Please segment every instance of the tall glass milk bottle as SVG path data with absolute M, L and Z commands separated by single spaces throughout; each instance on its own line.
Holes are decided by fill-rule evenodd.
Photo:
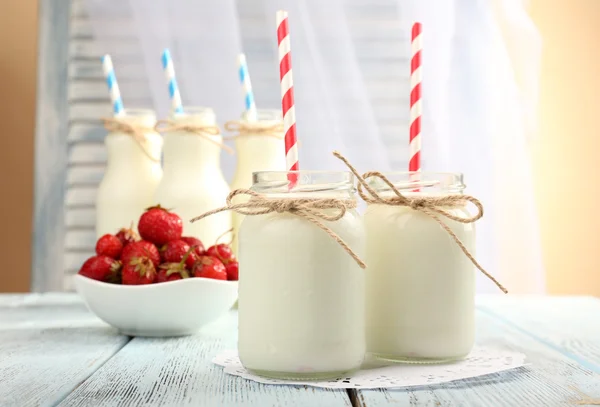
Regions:
M 429 215 L 409 207 L 378 204 L 369 204 L 364 215 L 367 243 L 366 261 L 369 266 L 366 280 L 367 346 L 368 352 L 379 358 L 392 361 L 422 363 L 436 363 L 464 358 L 473 347 L 475 334 L 475 271 L 474 266 L 450 235 Z M 417 193 L 408 186 L 411 179 L 411 173 L 392 173 L 384 174 L 397 188 L 406 187 L 400 192 L 407 197 L 437 197 L 462 194 L 465 187 L 461 174 L 424 172 L 419 175 L 422 186 Z M 441 220 L 456 234 L 471 254 L 475 256 L 475 228 L 473 223 L 461 223 L 439 216 Z M 380 179 L 370 184 L 381 197 L 391 196 L 392 192 Z M 452 214 L 463 217 L 470 216 L 465 207 L 443 207 Z
M 296 214 L 272 212 L 264 215 L 246 215 L 239 230 L 239 261 L 241 270 L 239 284 L 239 329 L 238 346 L 241 362 L 248 369 L 267 377 L 294 379 L 318 379 L 335 377 L 359 368 L 363 360 L 365 351 L 364 310 L 364 278 L 366 271 L 326 232 L 310 221 Z M 299 177 L 298 184 L 292 191 L 288 191 L 287 172 L 260 172 L 254 174 L 253 190 L 267 199 L 290 200 L 300 198 L 338 198 L 356 203 L 352 174 L 344 172 L 324 172 L 298 171 Z M 340 220 L 334 221 L 320 221 L 338 235 L 360 258 L 364 253 L 364 234 L 362 218 L 354 209 L 348 209 Z M 338 209 L 325 209 L 325 213 L 331 214 Z
M 285 171 L 285 153 L 282 115 L 280 110 L 258 110 L 258 122 L 248 122 L 244 113 L 240 128 L 246 124 L 256 127 L 259 131 L 252 131 L 250 127 L 240 132 L 235 138 L 235 142 L 237 158 L 237 165 L 231 185 L 231 189 L 246 189 L 252 187 L 252 173 L 262 171 Z M 232 248 L 236 256 L 238 249 L 238 232 L 243 216 L 235 212 L 232 214 L 233 220 L 234 238 Z M 240 197 L 236 197 L 236 203 L 244 201 Z
M 162 176 L 160 160 L 162 145 L 162 137 L 154 131 L 156 117 L 154 111 L 142 109 L 125 109 L 125 115 L 117 119 L 136 128 L 141 137 L 119 131 L 112 131 L 104 138 L 108 154 L 107 164 L 104 176 L 99 186 L 96 201 L 96 234 L 98 238 L 107 233 L 116 234 L 122 227 L 136 226 L 139 218 L 146 208 L 154 205 L 154 194 Z
M 173 128 L 182 127 L 182 129 L 164 132 L 163 178 L 156 191 L 155 201 L 179 215 L 183 221 L 183 234 L 199 238 L 207 247 L 215 243 L 217 238 L 232 227 L 231 213 L 226 212 L 217 214 L 194 223 L 188 222 L 194 217 L 204 212 L 223 206 L 230 191 L 220 167 L 220 156 L 222 148 L 222 136 L 205 133 L 202 129 L 216 129 L 216 119 L 214 111 L 210 108 L 194 107 L 186 107 L 184 114 L 176 114 L 171 118 Z

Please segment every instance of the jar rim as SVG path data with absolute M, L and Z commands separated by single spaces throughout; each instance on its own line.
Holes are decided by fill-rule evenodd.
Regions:
M 457 172 L 439 172 L 417 171 L 389 171 L 387 172 L 381 172 L 395 187 L 401 190 L 411 189 L 415 188 L 429 190 L 456 191 L 460 192 L 466 188 L 463 179 L 463 173 Z M 368 185 L 378 191 L 390 190 L 389 186 L 380 179 L 376 177 L 367 179 Z
M 292 193 L 297 192 L 314 192 L 337 191 L 355 191 L 355 176 L 349 171 L 308 170 L 298 170 L 296 171 L 259 171 L 253 173 L 253 184 L 252 188 L 258 192 L 268 192 L 281 193 L 288 192 Z M 294 175 L 296 180 L 292 188 L 290 188 L 290 178 L 294 179 Z
M 260 109 L 260 108 L 256 110 L 257 114 L 257 118 L 260 123 L 260 121 L 267 122 L 283 122 L 283 117 L 281 109 L 272 108 Z M 241 117 L 242 120 L 248 121 L 247 117 L 248 111 L 246 110 L 242 112 Z

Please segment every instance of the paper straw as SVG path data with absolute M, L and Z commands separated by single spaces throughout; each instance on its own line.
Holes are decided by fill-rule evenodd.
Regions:
M 253 93 L 251 83 L 249 72 L 245 56 L 243 53 L 238 55 L 238 59 L 239 75 L 242 86 L 244 92 L 244 96 L 246 113 L 246 119 L 249 121 L 257 121 L 257 110 Z
M 170 53 L 169 49 L 164 49 L 162 56 L 162 64 L 166 79 L 167 85 L 168 85 L 169 95 L 171 102 L 171 106 L 172 112 L 177 113 L 184 113 L 182 102 L 178 85 L 176 79 L 173 62 Z
M 288 22 L 288 12 L 280 10 L 276 13 L 280 76 L 282 106 L 285 140 L 286 163 L 288 171 L 296 171 L 299 169 L 295 111 L 291 56 L 291 47 Z M 290 188 L 296 185 L 297 179 L 297 174 L 289 174 Z
M 421 172 L 421 129 L 422 107 L 421 89 L 422 77 L 421 55 L 422 55 L 422 24 L 417 22 L 413 24 L 411 39 L 411 82 L 410 105 L 410 150 L 409 171 L 414 172 Z
M 111 102 L 112 103 L 114 116 L 122 116 L 125 114 L 124 107 L 121 96 L 116 77 L 113 66 L 111 57 L 107 54 L 102 57 L 102 63 L 104 75 L 108 86 Z

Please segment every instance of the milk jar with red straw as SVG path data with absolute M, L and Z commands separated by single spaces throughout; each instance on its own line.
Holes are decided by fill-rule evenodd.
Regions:
M 248 67 L 244 54 L 240 54 L 238 58 L 238 66 L 240 79 L 244 93 L 245 109 L 240 120 L 227 122 L 225 126 L 227 130 L 237 133 L 233 136 L 236 149 L 237 163 L 233 179 L 230 185 L 232 190 L 243 188 L 250 188 L 252 184 L 252 173 L 260 171 L 286 171 L 285 155 L 281 153 L 284 149 L 283 117 L 281 110 L 257 109 L 254 99 Z M 238 233 L 240 225 L 244 216 L 235 212 L 233 212 L 233 237 L 232 248 L 235 254 L 238 255 Z M 239 196 L 235 202 L 241 202 L 245 199 Z
M 250 190 L 239 189 L 232 192 L 227 207 L 220 210 L 232 210 L 245 215 L 239 230 L 239 326 L 238 351 L 244 367 L 262 376 L 291 379 L 311 379 L 334 378 L 359 368 L 365 353 L 364 308 L 364 264 L 362 260 L 365 242 L 362 220 L 356 210 L 354 178 L 350 172 L 298 170 L 296 130 L 287 12 L 279 11 L 277 17 L 285 148 L 280 153 L 288 158 L 288 171 L 256 172 Z M 232 203 L 240 196 L 250 197 L 248 201 L 238 204 Z M 200 218 L 209 217 L 218 211 L 203 214 Z
M 475 333 L 475 265 L 486 273 L 475 261 L 475 221 L 482 216 L 482 206 L 475 198 L 464 194 L 465 186 L 462 175 L 458 173 L 434 173 L 421 171 L 420 157 L 421 153 L 421 24 L 415 23 L 412 32 L 410 155 L 408 172 L 382 173 L 371 172 L 363 175 L 365 182 L 360 185 L 359 192 L 368 205 L 364 215 L 364 221 L 367 241 L 366 261 L 369 266 L 366 276 L 366 321 L 367 351 L 376 357 L 390 361 L 416 363 L 436 363 L 464 358 L 473 348 Z
M 139 218 L 146 208 L 154 204 L 154 194 L 162 175 L 160 162 L 162 145 L 162 137 L 154 131 L 156 117 L 153 111 L 145 109 L 125 109 L 123 103 L 110 56 L 106 55 L 102 59 L 103 68 L 109 90 L 114 116 L 104 119 L 105 126 L 109 132 L 105 139 L 108 156 L 106 169 L 98 190 L 96 201 L 96 233 L 98 237 L 108 233 L 113 234 L 118 232 L 121 227 L 132 225 L 136 227 Z
M 223 149 L 231 152 L 229 148 L 223 144 L 223 139 L 217 126 L 215 113 L 211 108 L 183 106 L 176 80 L 172 59 L 169 50 L 164 50 L 162 60 L 172 106 L 170 118 L 159 123 L 159 129 L 164 135 L 164 149 L 163 178 L 155 193 L 155 202 L 172 210 L 184 219 L 184 235 L 192 236 L 200 239 L 207 247 L 215 243 L 219 236 L 231 229 L 231 213 L 222 213 L 195 223 L 188 221 L 199 212 L 207 211 L 223 205 L 230 190 L 220 167 L 220 154 Z

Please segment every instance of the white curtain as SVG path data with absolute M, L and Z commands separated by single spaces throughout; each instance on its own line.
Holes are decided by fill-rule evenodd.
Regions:
M 528 148 L 528 141 L 534 132 L 541 42 L 521 0 L 308 0 L 300 1 L 268 0 L 127 0 L 87 0 L 96 38 L 106 47 L 106 53 L 117 52 L 119 39 L 111 40 L 111 29 L 104 15 L 115 8 L 128 9 L 130 26 L 139 48 L 139 60 L 143 61 L 144 86 L 149 90 L 150 102 L 162 117 L 168 113 L 168 94 L 160 63 L 162 48 L 171 48 L 184 104 L 214 107 L 220 123 L 238 117 L 244 105 L 234 57 L 242 51 L 246 53 L 258 108 L 279 108 L 279 100 L 275 10 L 289 10 L 301 169 L 343 169 L 330 153 L 337 148 L 362 170 L 406 170 L 408 159 L 408 118 L 410 30 L 413 21 L 422 21 L 424 35 L 423 70 L 423 171 L 464 172 L 468 192 L 484 201 L 487 213 L 478 225 L 478 259 L 512 291 L 518 293 L 543 293 L 544 278 Z M 223 167 L 227 177 L 233 174 L 234 158 L 224 156 Z M 481 292 L 496 292 L 492 284 L 480 277 L 477 288 Z M 117 77 L 121 61 L 114 57 Z

